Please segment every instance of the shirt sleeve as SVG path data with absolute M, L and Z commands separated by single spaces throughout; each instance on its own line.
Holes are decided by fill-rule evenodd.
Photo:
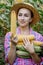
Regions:
M 41 34 L 37 33 L 37 39 L 42 42 L 43 42 L 43 36 Z
M 39 41 L 43 42 L 43 36 L 39 33 L 35 31 L 32 30 L 32 34 L 34 35 L 36 40 Z
M 39 33 L 35 31 L 32 30 L 31 34 L 32 33 L 34 35 L 36 40 L 39 41 L 43 42 L 43 36 Z M 39 65 L 43 65 L 43 55 L 41 58 L 41 61 Z M 36 63 L 35 65 L 37 65 Z
M 10 48 L 10 42 L 11 32 L 8 32 L 5 36 L 4 46 L 5 56 L 5 62 L 7 59 Z

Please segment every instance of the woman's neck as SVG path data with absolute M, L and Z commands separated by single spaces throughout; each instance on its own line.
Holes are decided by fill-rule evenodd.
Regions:
M 20 27 L 21 33 L 22 34 L 26 34 L 24 35 L 30 34 L 30 30 L 29 26 L 25 26 L 27 27 Z

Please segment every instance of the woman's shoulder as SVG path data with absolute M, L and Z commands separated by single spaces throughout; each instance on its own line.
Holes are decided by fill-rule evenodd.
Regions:
M 5 36 L 12 34 L 10 33 L 12 32 L 7 32 Z
M 5 38 L 9 38 L 8 39 L 10 38 L 12 33 L 11 32 L 7 32 L 9 33 L 6 33 Z
M 39 33 L 38 32 L 33 30 L 32 28 L 31 30 L 31 34 L 33 34 L 35 36 L 36 40 L 41 41 L 43 41 L 43 36 Z
M 11 32 L 7 32 L 9 33 L 6 33 L 4 42 L 4 46 L 5 50 L 7 48 L 9 48 L 10 44 L 10 42 Z

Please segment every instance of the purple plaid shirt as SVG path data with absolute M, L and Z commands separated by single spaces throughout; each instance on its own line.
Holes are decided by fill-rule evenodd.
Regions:
M 35 63 L 32 59 L 25 59 L 17 57 L 15 60 L 16 61 L 12 64 L 15 65 L 38 65 L 36 64 Z M 5 37 L 4 50 L 5 48 L 5 60 L 7 60 L 7 58 L 10 48 L 10 40 L 11 32 L 8 32 Z M 40 34 L 36 32 L 31 29 L 30 30 L 30 34 L 33 34 L 35 36 L 36 40 L 41 41 L 43 41 L 43 36 Z M 19 26 L 16 31 L 17 34 L 20 34 L 21 32 Z M 41 57 L 42 61 L 39 65 L 43 65 L 43 57 Z M 9 62 L 8 65 L 10 65 Z

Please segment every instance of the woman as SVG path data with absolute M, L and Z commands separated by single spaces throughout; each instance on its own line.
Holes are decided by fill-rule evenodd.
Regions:
M 17 41 L 15 37 L 14 39 L 13 36 L 11 32 L 10 32 L 6 34 L 5 39 L 4 48 L 5 46 L 5 59 L 8 63 L 8 65 L 42 65 L 42 58 L 38 57 L 38 56 L 35 52 L 33 43 L 31 44 L 30 45 L 31 42 L 26 38 L 23 39 L 23 43 L 25 43 L 23 45 L 25 49 L 29 52 L 32 58 L 33 59 L 29 58 L 27 59 L 16 57 L 16 45 Z M 19 25 L 17 28 L 16 33 L 19 34 L 28 35 L 33 34 L 34 35 L 36 40 L 41 41 L 43 41 L 43 39 L 42 35 L 34 31 L 30 28 L 30 25 L 33 24 L 34 25 L 38 20 L 39 22 L 39 18 L 40 18 L 38 13 L 36 9 L 32 6 L 30 4 L 22 3 L 17 3 L 19 4 L 15 4 L 12 8 L 12 10 L 15 10 L 17 17 L 17 22 Z M 10 46 L 10 42 L 12 42 L 11 47 Z

